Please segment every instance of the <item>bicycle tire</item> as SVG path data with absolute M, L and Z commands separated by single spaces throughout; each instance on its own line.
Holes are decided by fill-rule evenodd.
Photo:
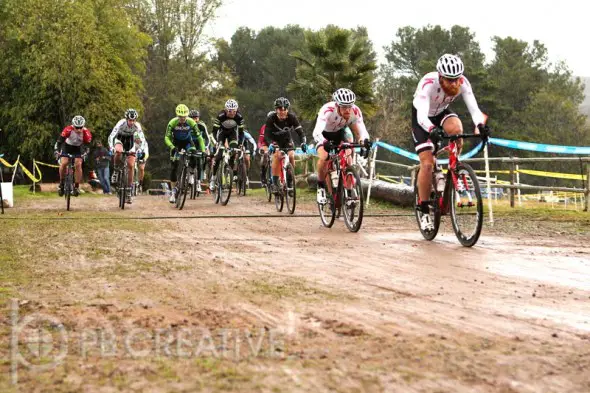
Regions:
M 466 206 L 462 200 L 457 201 L 457 197 L 460 196 L 458 191 L 452 189 L 450 201 L 451 203 L 451 210 L 450 212 L 452 221 L 453 229 L 457 238 L 462 245 L 466 247 L 471 247 L 477 243 L 481 233 L 483 222 L 483 204 L 480 186 L 476 175 L 471 166 L 465 163 L 459 163 L 456 168 L 456 172 L 458 177 L 457 181 L 463 181 L 463 176 L 469 176 L 464 194 L 467 196 L 468 202 Z M 466 228 L 462 228 L 461 221 L 458 216 L 467 216 L 472 214 L 467 214 L 463 215 L 458 213 L 457 208 L 466 208 L 475 207 L 475 225 L 471 234 L 467 235 L 465 232 Z M 474 204 L 472 201 L 474 196 L 477 199 Z
M 176 198 L 176 205 L 177 209 L 181 210 L 183 209 L 187 194 L 187 178 L 188 174 L 187 167 L 183 164 L 180 177 L 178 182 L 176 186 L 177 193 Z M 184 162 L 181 163 L 184 164 Z
M 66 202 L 66 210 L 70 212 L 71 202 L 71 196 L 73 189 L 73 168 L 70 167 L 70 164 L 68 164 L 68 169 L 64 186 L 64 194 Z
M 345 176 L 340 180 L 343 186 L 339 188 L 341 195 L 341 201 L 342 199 L 341 209 L 343 210 L 344 220 L 347 227 L 351 232 L 358 232 L 362 225 L 364 209 L 364 200 L 361 180 L 357 170 L 353 167 L 347 167 L 345 173 L 340 176 Z M 355 222 L 355 210 L 357 210 L 356 216 L 357 220 Z
M 422 235 L 426 240 L 431 241 L 437 236 L 440 227 L 441 215 L 440 203 L 442 198 L 442 193 L 435 191 L 431 184 L 431 201 L 433 202 L 430 206 L 430 212 L 433 225 L 433 231 L 426 231 L 421 228 L 421 219 L 423 214 L 419 207 L 420 200 L 418 190 L 418 180 L 419 168 L 416 172 L 414 180 L 415 209 L 415 215 L 418 227 Z M 434 175 L 432 180 L 434 183 Z
M 292 165 L 289 163 L 286 169 L 286 174 L 284 192 L 288 213 L 293 215 L 296 207 L 296 188 L 295 173 Z M 292 178 L 290 182 L 288 181 L 289 177 Z
M 278 212 L 282 212 L 284 205 L 285 200 L 283 184 L 281 184 L 278 193 L 274 194 L 275 202 L 275 207 Z
M 327 203 L 323 204 L 317 203 L 318 209 L 320 214 L 320 218 L 324 227 L 331 228 L 335 222 L 336 216 L 336 212 L 337 208 L 336 208 L 334 199 L 332 194 L 326 189 L 326 194 Z M 326 177 L 326 182 L 332 181 L 331 180 L 329 173 Z M 328 209 L 328 211 L 324 212 L 324 209 Z
M 238 177 L 240 180 L 240 187 L 239 192 L 242 196 L 246 196 L 246 182 L 247 176 L 246 169 L 246 165 L 244 160 L 242 160 L 240 164 L 240 170 L 239 168 L 240 173 Z
M 232 191 L 233 177 L 233 171 L 230 166 L 225 164 L 225 162 L 220 162 L 220 175 L 217 180 L 218 184 L 219 200 L 220 204 L 224 206 L 227 205 L 230 199 Z
M 119 183 L 123 185 L 119 189 L 119 207 L 123 210 L 125 209 L 126 197 L 126 192 L 128 187 L 127 182 L 128 184 L 128 180 L 127 165 L 126 160 L 124 160 L 123 167 L 120 174 L 121 176 Z
M 267 197 L 268 202 L 272 202 L 273 193 L 271 192 L 272 186 L 271 188 L 272 180 L 272 170 L 271 165 L 269 159 L 269 163 L 266 166 L 266 172 L 265 170 L 266 176 L 266 182 L 265 186 Z

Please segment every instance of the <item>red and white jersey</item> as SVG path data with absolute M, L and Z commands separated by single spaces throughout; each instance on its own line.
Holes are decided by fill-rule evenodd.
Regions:
M 418 122 L 423 129 L 429 132 L 435 127 L 428 118 L 436 116 L 444 110 L 461 94 L 469 111 L 475 125 L 485 123 L 484 116 L 479 108 L 472 89 L 471 85 L 465 76 L 460 76 L 460 90 L 458 94 L 454 96 L 446 95 L 439 82 L 439 76 L 438 72 L 430 72 L 421 79 L 414 94 L 413 106 L 417 109 L 417 118 Z
M 78 131 L 73 125 L 70 125 L 65 127 L 62 131 L 61 136 L 65 139 L 65 143 L 72 146 L 80 146 L 84 144 L 88 144 L 92 141 L 92 136 L 89 130 L 85 127 Z
M 319 112 L 313 134 L 314 140 L 319 143 L 323 143 L 325 139 L 322 133 L 324 132 L 336 132 L 350 125 L 356 124 L 357 125 L 361 140 L 368 139 L 369 135 L 364 124 L 362 113 L 359 107 L 353 104 L 350 118 L 347 120 L 342 117 L 338 112 L 337 106 L 335 102 L 329 102 L 322 107 Z

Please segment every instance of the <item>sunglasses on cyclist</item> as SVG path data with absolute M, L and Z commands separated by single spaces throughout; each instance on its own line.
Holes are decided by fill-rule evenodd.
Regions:
M 454 84 L 459 82 L 460 80 L 460 78 L 451 78 L 443 77 L 441 78 L 447 82 L 447 83 Z

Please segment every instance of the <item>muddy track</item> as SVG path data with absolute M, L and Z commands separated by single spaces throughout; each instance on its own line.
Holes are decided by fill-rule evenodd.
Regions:
M 101 374 L 106 360 L 96 355 L 86 361 L 95 366 L 95 373 L 80 365 L 79 353 L 70 355 L 66 367 L 49 378 L 50 385 L 58 378 L 69 381 L 63 386 L 96 392 L 108 388 L 141 391 L 148 385 L 152 391 L 323 391 L 516 392 L 590 392 L 590 244 L 565 236 L 546 237 L 505 232 L 502 227 L 486 228 L 476 248 L 462 248 L 447 225 L 433 243 L 422 240 L 413 217 L 366 218 L 360 233 L 350 234 L 341 220 L 330 229 L 323 228 L 318 218 L 296 218 L 150 220 L 146 233 L 121 232 L 130 242 L 117 251 L 106 245 L 109 257 L 85 253 L 53 268 L 70 278 L 65 286 L 48 284 L 22 286 L 19 292 L 33 310 L 50 310 L 75 332 L 100 321 L 121 334 L 133 327 L 170 328 L 201 326 L 213 331 L 226 328 L 273 331 L 283 343 L 271 356 L 255 356 L 216 364 L 215 369 L 232 371 L 217 375 L 195 363 L 195 358 L 164 357 L 174 378 L 162 373 L 153 358 L 131 359 L 116 354 L 117 366 L 126 377 L 120 384 Z M 233 198 L 228 207 L 215 206 L 209 197 L 187 202 L 185 210 L 178 212 L 159 197 L 138 197 L 130 208 L 120 212 L 114 197 L 74 199 L 74 210 L 120 217 L 173 215 L 274 213 L 274 205 L 255 197 Z M 19 208 L 23 215 L 39 213 L 62 218 L 62 199 L 37 201 Z M 304 201 L 298 212 L 314 213 L 314 205 Z M 24 382 L 37 388 L 38 375 L 28 376 Z

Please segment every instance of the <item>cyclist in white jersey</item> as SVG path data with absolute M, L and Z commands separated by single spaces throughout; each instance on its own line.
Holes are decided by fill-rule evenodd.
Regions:
M 125 113 L 125 118 L 120 120 L 113 129 L 108 139 L 109 147 L 114 154 L 114 163 L 116 167 L 121 165 L 122 153 L 124 151 L 135 153 L 136 149 L 135 136 L 139 139 L 138 145 L 146 144 L 145 137 L 142 130 L 141 124 L 137 122 L 138 114 L 135 109 L 130 108 Z M 127 155 L 128 175 L 128 184 L 132 184 L 135 161 L 135 156 Z M 131 189 L 128 189 L 126 200 L 127 203 L 131 203 Z M 120 179 L 112 179 L 112 183 L 116 183 Z
M 326 192 L 326 184 L 328 151 L 343 142 L 353 142 L 353 139 L 345 135 L 347 127 L 351 129 L 354 135 L 360 143 L 364 143 L 367 153 L 370 146 L 370 137 L 363 120 L 362 112 L 359 107 L 354 104 L 356 99 L 355 93 L 348 89 L 342 88 L 334 92 L 332 97 L 333 101 L 325 104 L 319 111 L 313 134 L 314 139 L 317 143 L 316 148 L 317 148 L 318 160 L 317 202 L 321 204 L 327 203 Z
M 422 230 L 433 230 L 433 224 L 429 216 L 430 193 L 432 173 L 434 167 L 433 142 L 441 138 L 443 129 L 445 134 L 454 135 L 463 133 L 463 126 L 457 115 L 447 107 L 461 95 L 471 115 L 473 122 L 477 127 L 477 132 L 490 133 L 485 124 L 485 117 L 479 108 L 469 82 L 463 74 L 464 70 L 464 65 L 459 57 L 451 54 L 445 54 L 437 61 L 437 71 L 428 73 L 420 80 L 414 95 L 412 114 L 413 139 L 416 151 L 420 160 L 420 169 L 418 177 L 418 185 L 419 197 L 421 202 L 419 207 L 423 213 L 421 224 Z M 460 151 L 462 144 L 461 138 L 457 142 Z

